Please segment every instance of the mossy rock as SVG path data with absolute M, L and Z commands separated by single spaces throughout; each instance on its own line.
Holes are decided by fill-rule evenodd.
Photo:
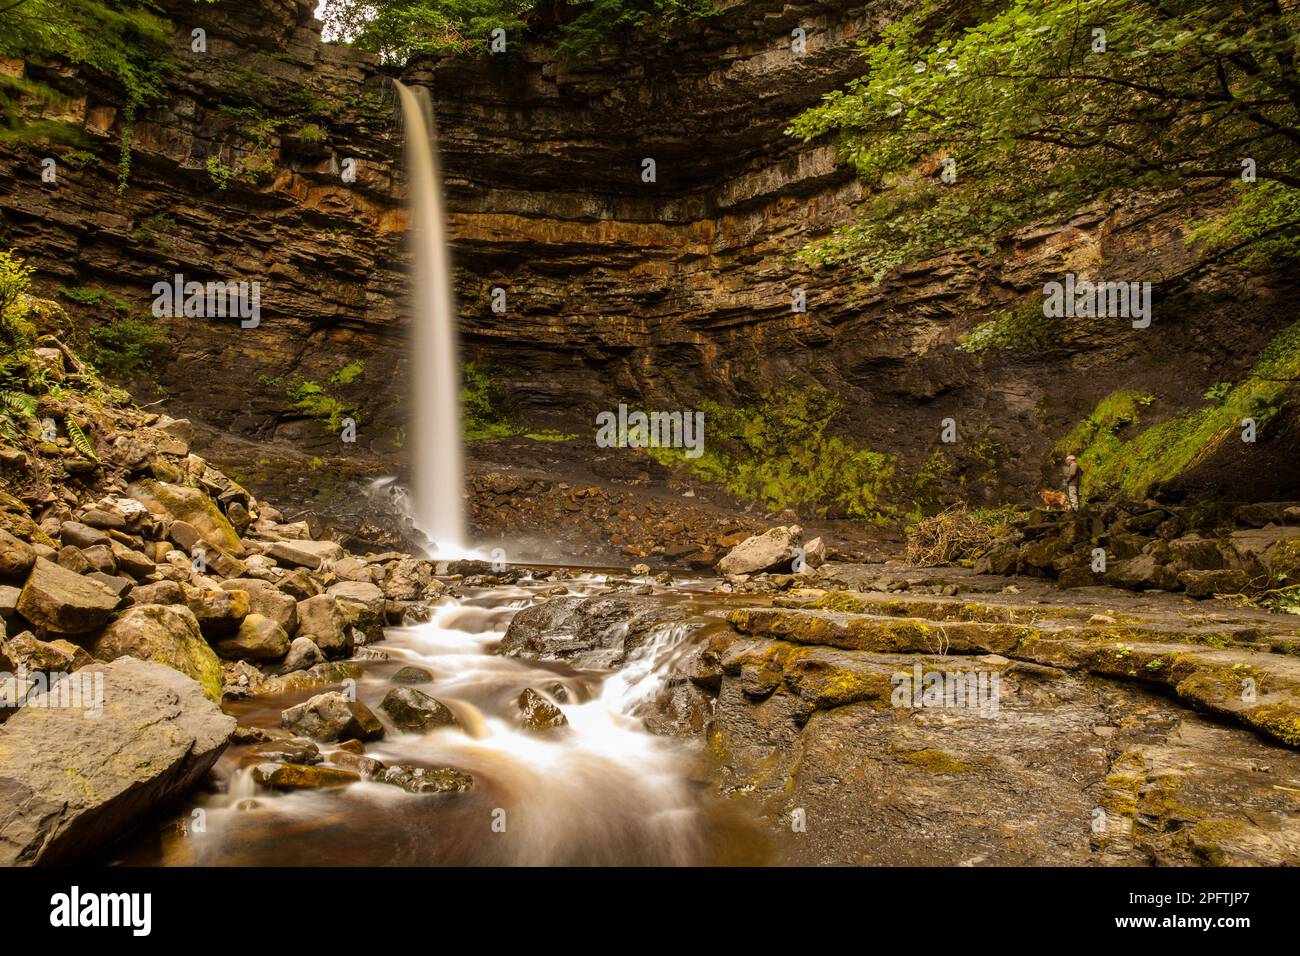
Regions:
M 92 655 L 101 660 L 110 661 L 126 656 L 162 664 L 181 672 L 198 682 L 209 699 L 219 703 L 222 695 L 222 676 L 220 660 L 201 635 L 197 619 L 188 608 L 177 605 L 138 605 L 123 612 L 104 630 L 91 649 Z
M 1264 554 L 1264 564 L 1274 584 L 1291 585 L 1300 584 L 1300 536 L 1280 539 L 1270 546 Z
M 25 513 L 16 513 L 8 511 L 0 511 L 0 528 L 18 538 L 34 544 L 41 544 L 52 547 L 57 547 L 56 542 L 42 531 L 36 523 Z
M 914 618 L 883 618 L 863 616 L 827 616 L 822 613 L 775 609 L 737 609 L 728 613 L 726 618 L 740 633 L 805 644 L 886 653 L 1004 653 L 1016 647 L 1025 639 L 1037 635 L 1036 629 L 1019 625 L 958 621 L 937 624 Z
M 242 556 L 244 552 L 238 533 L 208 494 L 200 489 L 143 478 L 131 486 L 127 491 L 153 513 L 164 513 L 192 525 L 209 545 L 237 556 Z
M 807 704 L 811 710 L 823 710 L 864 701 L 876 701 L 881 708 L 887 706 L 891 698 L 892 684 L 889 675 L 844 666 L 836 662 L 804 657 L 793 661 L 784 674 L 785 684 Z
M 975 772 L 978 768 L 949 753 L 937 749 L 928 748 L 911 751 L 901 752 L 901 756 L 909 763 L 931 773 L 944 775 Z
M 1252 726 L 1293 747 L 1300 748 L 1300 702 L 1292 704 L 1278 703 L 1258 706 L 1247 712 L 1245 717 Z

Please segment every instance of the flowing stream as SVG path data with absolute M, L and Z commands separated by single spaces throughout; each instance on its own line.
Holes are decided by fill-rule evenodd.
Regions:
M 428 624 L 388 629 L 385 642 L 375 645 L 385 659 L 361 660 L 356 696 L 385 720 L 386 737 L 366 746 L 366 755 L 392 765 L 456 768 L 474 775 L 474 787 L 464 795 L 411 794 L 392 784 L 368 781 L 327 789 L 275 792 L 257 786 L 251 778 L 252 747 L 231 746 L 215 768 L 219 792 L 200 797 L 182 816 L 188 820 L 201 808 L 202 829 L 159 843 L 147 834 L 121 862 L 181 865 L 670 865 L 764 862 L 767 847 L 746 814 L 709 792 L 701 741 L 659 737 L 646 732 L 638 715 L 660 690 L 686 632 L 679 626 L 664 626 L 615 672 L 578 671 L 560 663 L 507 658 L 493 652 L 512 616 L 555 583 L 528 580 L 514 586 L 464 590 L 463 598 L 441 600 Z M 409 664 L 432 671 L 434 682 L 414 686 L 446 704 L 461 724 L 424 733 L 397 732 L 378 707 L 396 671 Z M 245 725 L 278 728 L 280 710 L 330 688 L 318 687 L 277 697 L 261 697 L 225 705 Z M 513 703 L 530 686 L 559 705 L 569 725 L 543 732 L 524 728 Z M 572 594 L 596 590 L 598 577 L 569 581 Z M 327 768 L 335 744 L 319 744 Z
M 434 544 L 437 558 L 457 557 L 466 555 L 463 486 L 462 436 L 459 407 L 456 312 L 430 96 L 425 87 L 408 87 L 394 80 L 401 106 L 406 146 L 413 257 L 412 262 L 413 351 L 412 376 L 414 419 L 412 424 L 415 524 Z

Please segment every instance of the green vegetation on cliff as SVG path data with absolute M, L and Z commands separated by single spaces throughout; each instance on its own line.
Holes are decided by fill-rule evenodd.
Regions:
M 87 353 L 98 369 L 113 378 L 130 378 L 152 366 L 167 338 L 166 333 L 148 312 L 133 315 L 129 303 L 103 289 L 95 287 L 60 288 L 60 295 L 82 309 L 90 310 L 92 314 L 88 329 L 81 337 Z
M 164 85 L 176 62 L 170 48 L 172 26 L 149 0 L 8 0 L 0 17 L 0 55 L 58 69 L 67 64 L 96 73 L 119 85 L 125 96 L 119 145 L 118 190 L 124 191 L 130 174 L 133 127 L 137 110 L 162 98 Z M 80 143 L 85 139 L 79 126 L 65 121 L 39 118 L 42 108 L 66 99 L 55 81 L 0 73 L 0 141 Z
M 500 408 L 501 398 L 488 366 L 474 362 L 467 362 L 462 369 L 462 388 L 460 393 L 462 421 L 462 430 L 466 441 L 475 441 L 513 436 L 523 429 L 511 422 Z
M 317 420 L 330 432 L 337 432 L 342 428 L 344 419 L 349 418 L 358 424 L 362 419 L 360 403 L 342 396 L 341 391 L 352 385 L 364 372 L 364 361 L 356 360 L 343 366 L 331 376 L 325 385 L 296 374 L 286 382 L 279 377 L 264 379 L 262 384 L 275 388 L 283 387 L 288 401 L 288 411 Z
M 710 15 L 713 11 L 712 0 L 334 0 L 325 7 L 327 30 L 364 49 L 379 53 L 388 62 L 403 63 L 416 56 L 448 52 L 487 53 L 494 29 L 506 31 L 507 48 L 526 31 L 534 39 L 551 43 L 565 57 L 578 59 L 599 54 L 633 38 L 642 43 L 657 36 L 673 24 Z
M 1065 324 L 1061 319 L 1044 317 L 1041 300 L 1036 299 L 997 315 L 992 319 L 981 324 L 961 338 L 957 346 L 959 350 L 977 354 L 996 351 L 1024 351 L 1041 352 L 1060 344 L 1065 331 Z
M 1154 397 L 1125 389 L 1111 393 L 1056 446 L 1057 453 L 1076 453 L 1084 470 L 1084 495 L 1096 498 L 1119 492 L 1132 498 L 1144 498 L 1157 483 L 1174 478 L 1212 455 L 1227 440 L 1240 440 L 1245 419 L 1253 422 L 1257 438 L 1264 435 L 1270 421 L 1282 410 L 1296 381 L 1300 379 L 1300 321 L 1282 330 L 1263 351 L 1243 381 L 1237 384 L 1221 383 L 1207 392 L 1205 407 L 1180 413 L 1148 427 L 1139 427 L 1146 409 L 1154 405 Z
M 813 384 L 778 388 L 762 393 L 754 404 L 731 408 L 706 399 L 699 404 L 706 423 L 704 450 L 699 458 L 688 458 L 680 449 L 650 448 L 646 450 L 662 463 L 683 464 L 694 476 L 719 485 L 738 497 L 758 502 L 767 509 L 804 508 L 821 515 L 844 516 L 880 521 L 900 510 L 903 482 L 895 456 L 867 449 L 827 430 L 844 404 L 824 387 Z
M 117 0 L 113 2 L 82 0 L 7 0 L 0 15 L 0 55 L 39 63 L 58 60 L 89 69 L 117 82 L 126 93 L 129 111 L 159 97 L 163 80 L 171 64 L 169 23 L 158 14 L 156 6 L 147 0 Z M 17 97 L 25 95 L 47 100 L 61 100 L 58 90 L 37 81 L 0 74 L 0 110 L 3 114 L 0 140 L 51 138 L 67 141 L 77 138 L 75 127 L 58 123 L 26 124 L 19 114 Z
M 1202 228 L 1198 236 L 1220 250 L 1263 242 L 1294 255 L 1300 235 L 1300 92 L 1295 78 L 1300 12 L 1291 4 L 1234 0 L 997 0 L 952 10 L 932 1 L 862 44 L 867 74 L 795 119 L 790 132 L 804 140 L 835 133 L 844 159 L 880 190 L 865 206 L 863 219 L 803 253 L 814 264 L 854 263 L 877 282 L 898 266 L 953 248 L 990 252 L 1010 230 L 1033 222 L 1063 218 L 1083 206 L 1133 190 L 1162 190 L 1201 180 L 1238 181 L 1251 172 L 1255 180 L 1242 186 L 1242 209 Z
M 85 459 L 96 460 L 94 445 L 81 424 L 71 414 L 65 400 L 71 391 L 78 391 L 81 407 L 94 409 L 123 400 L 126 393 L 104 384 L 91 364 L 78 361 L 76 371 L 64 372 L 62 361 L 52 362 L 38 348 L 68 352 L 57 337 L 46 334 L 50 325 L 67 325 L 67 315 L 54 303 L 34 299 L 27 293 L 33 269 L 13 252 L 0 250 L 0 439 L 15 445 L 26 439 L 33 442 L 49 442 L 52 437 L 39 418 L 61 418 L 70 444 Z

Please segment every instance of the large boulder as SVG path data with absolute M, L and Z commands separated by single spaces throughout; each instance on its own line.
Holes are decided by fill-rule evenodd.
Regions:
M 91 652 L 98 660 L 111 661 L 128 656 L 165 665 L 183 673 L 199 683 L 210 699 L 220 702 L 222 681 L 220 660 L 202 636 L 197 619 L 187 607 L 176 605 L 136 605 L 127 609 L 108 626 L 91 647 Z
M 196 682 L 168 667 L 124 657 L 112 663 L 85 668 L 47 692 L 54 700 L 74 689 L 102 705 L 103 713 L 91 719 L 84 708 L 40 705 L 37 697 L 12 717 L 0 732 L 0 865 L 58 864 L 79 861 L 144 822 L 150 810 L 177 801 L 209 771 L 235 729 L 235 720 L 223 714 Z
M 373 606 L 349 600 L 338 600 L 338 606 L 347 627 L 354 638 L 354 643 L 369 643 L 383 640 L 386 615 L 386 608 L 381 606 L 377 611 Z
M 1191 534 L 1169 541 L 1175 567 L 1180 571 L 1196 570 L 1201 571 L 1219 570 L 1225 567 L 1225 559 L 1218 540 L 1204 538 L 1196 534 Z
M 1062 548 L 1059 540 L 1055 538 L 1045 538 L 1024 543 L 1019 550 L 1017 570 L 1021 573 L 1039 576 L 1054 576 L 1054 563 L 1061 553 Z
M 108 545 L 111 539 L 102 531 L 79 522 L 73 521 L 66 521 L 61 524 L 60 531 L 60 538 L 64 545 L 83 549 L 97 545 Z
M 797 525 L 773 528 L 762 534 L 750 537 L 736 546 L 718 562 L 718 571 L 725 575 L 755 573 L 765 571 L 788 572 L 803 540 L 803 530 Z
M 235 578 L 221 582 L 221 587 L 226 590 L 240 590 L 248 592 L 250 613 L 257 613 L 274 621 L 288 634 L 292 635 L 297 631 L 298 623 L 297 600 L 292 596 L 281 591 L 272 583 L 256 578 Z
M 390 569 L 383 585 L 386 595 L 393 600 L 412 601 L 421 599 L 433 583 L 433 568 L 430 562 L 411 558 L 402 558 Z
M 148 479 L 144 479 L 129 486 L 128 493 L 154 514 L 163 515 L 185 522 L 197 530 L 207 544 L 236 556 L 243 556 L 244 550 L 237 532 L 210 497 L 200 489 Z
M 140 604 L 186 605 L 187 601 L 186 592 L 180 583 L 168 580 L 162 580 L 138 586 L 131 591 L 128 596 L 132 603 Z
M 1243 571 L 1228 569 L 1216 570 L 1186 570 L 1178 574 L 1177 580 L 1183 586 L 1188 597 L 1200 599 L 1213 597 L 1217 594 L 1238 594 L 1245 590 L 1250 581 Z
M 297 637 L 291 642 L 289 650 L 280 668 L 281 675 L 309 669 L 315 665 L 325 663 L 326 659 L 324 654 L 310 638 L 304 637 Z
M 340 692 L 330 692 L 315 696 L 304 702 L 281 712 L 281 725 L 297 734 L 325 742 L 352 739 L 365 741 L 380 739 L 384 734 L 383 725 L 371 710 L 359 702 L 348 698 Z
M 1154 555 L 1144 553 L 1130 559 L 1117 562 L 1110 565 L 1106 574 L 1107 583 L 1131 590 L 1144 590 L 1159 589 L 1172 590 L 1178 587 L 1177 576 L 1171 568 L 1160 563 Z
M 299 601 L 304 600 L 322 593 L 322 589 L 312 577 L 308 571 L 302 568 L 298 568 L 277 579 L 274 583 L 278 589 Z
M 309 637 L 328 657 L 335 658 L 351 655 L 353 648 L 353 641 L 345 614 L 333 596 L 324 593 L 299 602 L 297 606 L 299 636 Z
M 377 585 L 368 582 L 350 581 L 341 581 L 328 588 L 327 593 L 340 601 L 347 601 L 364 605 L 378 616 L 383 616 L 385 605 L 385 594 Z
M 155 570 L 155 563 L 142 553 L 126 546 L 117 541 L 112 541 L 110 545 L 120 571 L 138 579 L 144 578 Z
M 290 641 L 284 630 L 273 621 L 259 614 L 252 613 L 245 616 L 235 634 L 214 641 L 213 646 L 217 654 L 228 660 L 266 661 L 282 659 L 290 651 Z
M 57 634 L 74 635 L 91 633 L 104 625 L 118 605 L 120 599 L 113 591 L 93 580 L 80 575 L 44 558 L 37 558 L 20 595 L 17 608 L 18 612 L 39 629 Z
M 628 654 L 665 626 L 679 624 L 691 628 L 703 627 L 704 621 L 695 617 L 690 609 L 636 596 L 611 594 L 591 597 L 557 597 L 521 610 L 512 618 L 498 651 L 505 656 L 565 660 L 582 669 L 608 669 L 621 665 Z

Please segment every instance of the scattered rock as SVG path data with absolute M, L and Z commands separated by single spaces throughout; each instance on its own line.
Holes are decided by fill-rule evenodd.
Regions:
M 457 726 L 458 722 L 452 712 L 438 700 L 412 687 L 400 687 L 389 690 L 379 706 L 400 729 L 408 731 L 426 731 L 445 726 Z
M 250 754 L 257 762 L 268 761 L 302 764 L 316 764 L 323 760 L 319 747 L 312 741 L 304 738 L 287 737 L 267 740 L 259 743 L 251 749 Z
M 335 560 L 344 557 L 345 551 L 336 543 L 329 541 L 296 540 L 272 542 L 266 552 L 282 564 L 314 570 L 319 570 L 323 562 Z
M 779 571 L 788 572 L 802 542 L 802 529 L 797 525 L 786 527 L 776 527 L 762 534 L 748 538 L 736 546 L 717 563 L 718 572 L 725 575 L 753 573 L 764 571 Z
M 359 773 L 365 779 L 372 779 L 381 778 L 386 768 L 382 761 L 356 753 L 345 750 L 340 750 L 330 754 L 327 760 L 331 763 Z
M 166 580 L 138 586 L 132 590 L 129 596 L 135 604 L 149 604 L 180 605 L 187 604 L 185 592 L 179 583 Z
M 254 766 L 252 770 L 253 779 L 258 785 L 277 790 L 316 789 L 341 786 L 359 782 L 362 776 L 355 771 L 334 767 L 266 762 Z
M 310 638 L 330 658 L 345 657 L 352 653 L 354 642 L 348 628 L 348 622 L 336 599 L 328 594 L 313 596 L 297 603 L 298 635 Z
M 293 640 L 279 672 L 285 674 L 307 669 L 326 660 L 325 656 L 316 644 L 308 637 L 300 636 Z
M 515 701 L 521 719 L 525 727 L 536 732 L 568 725 L 567 719 L 560 709 L 532 688 L 526 688 Z
M 0 577 L 19 577 L 28 573 L 36 561 L 36 554 L 31 545 L 0 528 Z
M 294 634 L 298 628 L 298 601 L 269 582 L 254 578 L 234 578 L 221 582 L 221 587 L 226 590 L 239 590 L 247 592 L 249 599 L 249 611 L 266 617 L 274 621 L 288 634 Z
M 73 521 L 66 521 L 61 524 L 60 531 L 60 539 L 64 545 L 82 549 L 97 545 L 107 546 L 111 539 L 102 531 L 79 522 Z
M 185 522 L 196 529 L 206 543 L 239 558 L 245 551 L 236 531 L 207 493 L 200 489 L 145 478 L 127 488 L 128 495 L 141 503 L 152 513 Z
M 1244 591 L 1249 582 L 1247 575 L 1241 571 L 1226 569 L 1218 570 L 1190 570 L 1179 573 L 1177 577 L 1178 582 L 1183 586 L 1188 597 L 1197 598 L 1210 598 L 1218 594 L 1237 594 Z
M 473 788 L 473 777 L 469 774 L 454 768 L 427 768 L 398 765 L 385 770 L 382 777 L 383 781 L 400 787 L 410 793 L 423 794 L 463 794 Z
M 365 741 L 380 739 L 384 733 L 383 725 L 369 708 L 359 702 L 347 699 L 341 692 L 331 692 L 312 697 L 308 701 L 282 711 L 281 724 L 285 728 L 320 741 L 333 741 L 353 738 Z
M 223 659 L 234 660 L 265 661 L 276 660 L 286 656 L 290 649 L 290 640 L 282 628 L 273 621 L 258 614 L 248 614 L 241 622 L 235 634 L 215 641 L 212 646 Z
M 120 598 L 101 584 L 66 569 L 44 558 L 37 558 L 19 597 L 18 612 L 36 627 L 56 634 L 77 635 L 95 631 L 104 625 L 118 605 Z
M 211 640 L 226 637 L 238 631 L 250 612 L 250 600 L 248 592 L 241 590 L 230 590 L 211 588 L 186 588 L 184 591 L 187 605 L 194 614 L 205 637 Z
M 406 664 L 391 676 L 391 682 L 405 684 L 416 684 L 429 683 L 434 680 L 434 675 L 427 669 Z

